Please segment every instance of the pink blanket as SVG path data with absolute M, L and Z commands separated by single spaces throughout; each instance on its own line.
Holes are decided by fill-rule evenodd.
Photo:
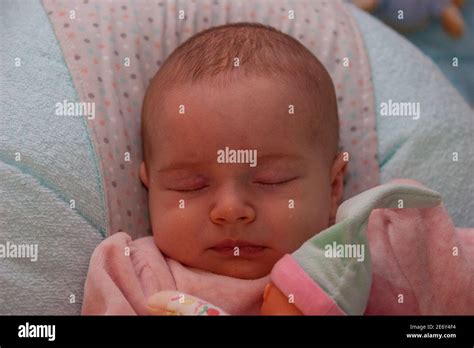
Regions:
M 148 298 L 156 292 L 164 290 L 177 290 L 197 297 L 223 309 L 226 313 L 257 315 L 260 311 L 264 287 L 270 281 L 268 276 L 254 280 L 247 280 L 218 275 L 200 270 L 186 267 L 172 259 L 165 257 L 155 245 L 152 237 L 144 237 L 133 241 L 125 232 L 119 232 L 106 239 L 97 247 L 92 256 L 86 281 L 82 313 L 86 315 L 106 314 L 119 315 L 144 315 L 148 314 L 146 303 Z
M 402 209 L 398 210 L 386 209 L 374 210 L 369 220 L 369 241 L 372 257 L 373 279 L 366 315 L 435 315 L 474 314 L 474 229 L 456 229 L 443 205 L 428 209 Z M 403 296 L 403 304 L 398 300 Z
M 443 206 L 439 205 L 433 208 L 419 209 L 378 209 L 373 211 L 369 218 L 368 231 L 373 273 L 372 287 L 365 315 L 425 315 L 474 314 L 474 229 L 456 229 Z M 93 253 L 86 282 L 82 314 L 148 314 L 146 303 L 148 297 L 161 290 L 175 290 L 198 297 L 234 315 L 259 315 L 264 287 L 270 280 L 270 276 L 252 280 L 232 278 L 186 267 L 162 254 L 154 244 L 152 237 L 141 238 L 134 241 L 125 233 L 120 232 L 104 240 Z M 296 303 L 300 310 L 305 313 L 304 305 Z M 286 267 L 280 263 L 275 267 Z

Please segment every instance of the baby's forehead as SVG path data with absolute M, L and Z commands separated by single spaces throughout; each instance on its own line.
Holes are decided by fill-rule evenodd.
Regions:
M 224 85 L 220 82 L 210 81 L 203 81 L 198 84 L 190 84 L 166 89 L 159 96 L 160 107 L 155 109 L 145 126 L 159 128 L 162 136 L 165 129 L 172 128 L 179 132 L 179 128 L 194 127 L 198 130 L 203 122 L 210 127 L 224 131 L 235 132 L 239 130 L 257 132 L 274 127 L 285 128 L 286 134 L 297 134 L 296 136 L 313 130 L 319 116 L 319 109 L 313 101 L 315 97 L 308 94 L 299 93 L 295 85 L 267 78 L 255 78 L 242 81 L 236 81 Z M 264 137 L 273 137 L 278 135 L 267 131 Z
M 218 80 L 207 80 L 168 88 L 161 93 L 160 103 L 164 106 L 162 111 L 189 115 L 197 110 L 210 108 L 218 112 L 228 111 L 234 109 L 257 110 L 261 112 L 277 112 L 283 116 L 291 117 L 295 115 L 302 116 L 310 111 L 314 113 L 316 95 L 310 92 L 302 93 L 295 83 L 268 77 L 255 76 L 247 78 L 225 82 Z M 317 102 L 325 102 L 320 100 Z
M 148 143 L 155 140 L 157 136 L 175 142 L 177 137 L 169 137 L 167 129 L 172 128 L 186 137 L 184 129 L 193 128 L 197 131 L 202 124 L 217 130 L 220 126 L 241 133 L 245 136 L 245 132 L 238 129 L 239 121 L 252 131 L 268 139 L 280 137 L 310 137 L 326 143 L 337 142 L 338 134 L 337 107 L 331 78 L 320 62 L 301 44 L 287 35 L 270 28 L 247 24 L 243 25 L 231 25 L 202 32 L 177 48 L 161 67 L 148 89 L 144 105 L 153 105 L 153 107 L 145 107 L 142 119 L 145 152 L 150 149 Z M 262 86 L 255 83 L 256 78 L 269 78 L 273 83 Z M 274 124 L 280 132 L 269 131 L 264 134 L 261 129 L 270 128 Z M 194 90 L 185 90 L 181 87 L 191 85 L 201 87 Z M 320 130 L 327 131 L 328 136 L 322 137 Z M 225 124 L 216 124 L 216 115 L 218 120 L 223 120 Z M 197 124 L 187 120 L 198 120 Z

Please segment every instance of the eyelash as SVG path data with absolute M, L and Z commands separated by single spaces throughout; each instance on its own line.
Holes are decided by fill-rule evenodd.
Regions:
M 205 186 L 195 189 L 189 189 L 183 190 L 173 189 L 172 191 L 183 193 L 191 193 L 200 191 L 208 187 L 209 186 Z
M 296 179 L 296 176 L 295 178 L 291 178 L 283 181 L 272 183 L 257 182 L 257 184 L 265 186 L 269 186 L 282 185 L 287 183 Z
M 294 180 L 298 178 L 296 177 L 279 182 L 273 183 L 256 182 L 256 184 L 263 186 L 276 186 L 285 184 Z M 173 191 L 183 193 L 189 193 L 198 192 L 208 187 L 209 186 L 205 186 L 195 189 L 189 189 L 183 190 L 173 189 Z

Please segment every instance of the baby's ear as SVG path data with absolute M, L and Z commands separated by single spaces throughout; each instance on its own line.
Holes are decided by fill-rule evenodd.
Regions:
M 143 184 L 148 188 L 148 183 L 149 185 L 148 179 L 148 175 L 145 163 L 143 161 L 140 166 L 140 168 L 139 172 L 140 178 Z

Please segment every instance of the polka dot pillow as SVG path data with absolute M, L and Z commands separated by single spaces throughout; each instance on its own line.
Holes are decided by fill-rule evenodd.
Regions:
M 200 0 L 178 0 L 174 1 L 154 0 L 129 1 L 125 0 L 42 0 L 61 47 L 81 101 L 95 103 L 95 115 L 87 119 L 96 154 L 99 160 L 107 205 L 109 235 L 123 229 L 135 237 L 150 234 L 146 191 L 139 180 L 138 171 L 142 158 L 140 131 L 140 114 L 142 101 L 147 85 L 168 55 L 181 43 L 196 33 L 210 27 L 233 22 L 257 22 L 270 25 L 296 38 L 315 54 L 329 71 L 336 87 L 341 129 L 341 146 L 349 154 L 349 171 L 345 192 L 346 198 L 378 184 L 377 139 L 375 128 L 374 100 L 368 59 L 357 27 L 344 2 L 319 0 L 301 1 L 280 0 L 276 1 Z

